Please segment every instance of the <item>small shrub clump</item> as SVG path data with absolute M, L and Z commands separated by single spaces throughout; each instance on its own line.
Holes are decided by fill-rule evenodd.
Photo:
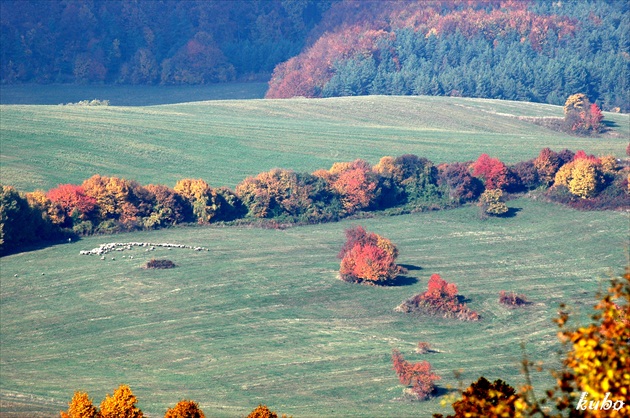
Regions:
M 531 302 L 527 301 L 526 297 L 522 294 L 517 294 L 514 292 L 508 292 L 501 290 L 499 296 L 499 302 L 509 307 L 518 307 L 530 304 Z
M 340 277 L 345 281 L 356 283 L 362 283 L 375 285 L 379 284 L 383 285 L 393 282 L 397 276 L 406 271 L 395 263 L 398 253 L 396 246 L 388 239 L 377 234 L 368 232 L 361 225 L 351 229 L 346 230 L 346 241 L 338 256 L 341 260 L 340 269 Z
M 415 312 L 432 315 L 440 315 L 446 318 L 455 318 L 460 320 L 475 321 L 479 319 L 479 314 L 467 307 L 466 303 L 460 302 L 461 296 L 459 296 L 457 286 L 442 279 L 440 275 L 434 273 L 431 277 L 428 283 L 428 290 L 409 299 L 397 307 L 396 310 L 408 313 Z
M 415 363 L 407 362 L 402 355 L 397 349 L 392 350 L 392 357 L 393 367 L 402 385 L 411 386 L 410 391 L 413 397 L 417 400 L 423 400 L 428 399 L 435 390 L 435 382 L 441 377 L 431 371 L 431 364 L 426 361 Z
M 176 266 L 171 260 L 163 259 L 165 260 L 151 259 L 146 265 L 147 270 L 148 269 L 168 269 L 176 267 Z
M 431 343 L 421 341 L 417 343 L 417 346 L 415 352 L 419 354 L 424 354 L 428 353 L 432 351 L 430 344 Z

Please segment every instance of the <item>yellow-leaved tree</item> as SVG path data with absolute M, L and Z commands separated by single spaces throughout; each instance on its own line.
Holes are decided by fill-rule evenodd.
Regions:
M 216 193 L 207 182 L 201 179 L 182 179 L 175 184 L 174 191 L 189 201 L 193 208 L 193 212 L 199 223 L 210 223 L 217 213 Z
M 134 405 L 137 403 L 137 398 L 132 392 L 129 386 L 122 384 L 114 392 L 112 396 L 108 394 L 102 402 L 100 406 L 102 418 L 142 418 L 143 414 L 141 410 Z
M 563 312 L 556 321 L 560 328 L 559 337 L 569 348 L 564 361 L 564 369 L 557 376 L 559 394 L 555 399 L 559 409 L 563 407 L 582 412 L 585 416 L 596 417 L 618 418 L 630 416 L 630 264 L 622 277 L 612 279 L 607 291 L 597 302 L 591 323 L 573 330 L 568 328 L 567 323 L 569 315 Z
M 602 183 L 602 173 L 597 163 L 586 159 L 580 159 L 575 161 L 571 173 L 571 178 L 568 183 L 569 191 L 574 195 L 584 198 L 592 197 L 596 195 Z
M 60 414 L 61 418 L 98 418 L 101 416 L 97 408 L 93 404 L 87 393 L 78 391 L 76 391 L 69 405 L 68 411 L 62 411 Z

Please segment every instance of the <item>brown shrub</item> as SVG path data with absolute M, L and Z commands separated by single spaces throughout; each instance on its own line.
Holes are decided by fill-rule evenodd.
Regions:
M 508 292 L 501 290 L 499 296 L 499 302 L 509 307 L 517 307 L 526 305 L 532 303 L 526 300 L 525 295 L 521 294 L 517 294 L 514 292 Z
M 176 267 L 176 266 L 171 260 L 163 259 L 165 260 L 152 259 L 146 264 L 145 268 L 150 269 L 167 269 Z

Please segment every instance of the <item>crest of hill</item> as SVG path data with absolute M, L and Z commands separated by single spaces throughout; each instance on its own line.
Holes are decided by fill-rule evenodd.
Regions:
M 312 172 L 340 161 L 355 161 L 358 157 L 375 165 L 385 155 L 414 154 L 425 157 L 436 163 L 473 160 L 483 153 L 489 153 L 509 164 L 534 158 L 541 148 L 564 149 L 582 149 L 591 154 L 624 157 L 628 133 L 628 115 L 605 114 L 619 136 L 604 141 L 575 137 L 550 130 L 518 117 L 562 116 L 562 108 L 550 105 L 482 99 L 371 96 L 321 99 L 211 101 L 147 107 L 2 106 L 3 150 L 3 167 L 0 180 L 21 190 L 49 189 L 65 183 L 79 183 L 95 174 L 132 178 L 143 184 L 174 184 L 183 178 L 203 178 L 214 187 L 224 186 L 233 187 L 247 177 L 278 167 L 303 172 Z

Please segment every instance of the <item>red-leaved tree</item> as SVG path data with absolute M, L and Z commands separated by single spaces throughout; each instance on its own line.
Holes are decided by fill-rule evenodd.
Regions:
M 347 239 L 338 256 L 341 260 L 340 269 L 340 275 L 343 280 L 351 282 L 362 282 L 372 284 L 385 284 L 395 279 L 397 275 L 404 271 L 395 263 L 398 251 L 395 245 L 389 240 L 374 233 L 368 233 L 361 225 L 345 231 Z
M 86 220 L 92 215 L 96 208 L 97 204 L 96 198 L 86 195 L 82 186 L 67 184 L 62 184 L 55 188 L 51 189 L 46 193 L 46 197 L 53 203 L 57 205 L 62 211 L 57 215 L 61 217 L 57 223 L 64 224 L 68 224 L 68 222 L 74 215 L 81 220 Z
M 483 153 L 472 165 L 474 176 L 483 179 L 486 189 L 505 189 L 509 182 L 508 174 L 508 170 L 505 164 L 496 158 L 492 158 L 487 154 Z

